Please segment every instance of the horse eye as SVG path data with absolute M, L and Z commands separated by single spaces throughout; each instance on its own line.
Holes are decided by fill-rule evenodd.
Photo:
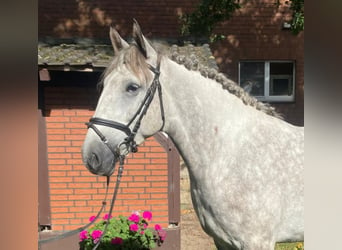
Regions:
M 140 86 L 136 84 L 131 84 L 127 86 L 126 91 L 132 93 L 136 91 L 140 88 Z

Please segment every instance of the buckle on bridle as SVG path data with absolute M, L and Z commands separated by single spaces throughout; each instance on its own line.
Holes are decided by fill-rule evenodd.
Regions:
M 117 154 L 120 156 L 125 156 L 129 154 L 130 152 L 134 153 L 138 152 L 138 148 L 136 143 L 135 140 L 129 137 L 126 137 L 117 147 Z

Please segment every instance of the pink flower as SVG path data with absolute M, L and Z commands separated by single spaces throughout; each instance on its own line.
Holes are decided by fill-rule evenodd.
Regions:
M 139 211 L 133 211 L 132 214 L 140 215 Z
M 152 213 L 149 211 L 144 211 L 143 214 L 143 218 L 149 221 L 152 219 Z
M 95 230 L 91 233 L 91 237 L 95 240 L 100 238 L 102 234 L 102 231 L 100 230 Z
M 162 227 L 158 224 L 157 223 L 154 227 L 156 231 L 157 230 L 158 231 L 162 229 Z
M 96 217 L 97 216 L 91 216 L 89 219 L 90 222 L 94 221 Z
M 117 245 L 122 245 L 123 243 L 123 239 L 119 237 L 116 237 L 112 239 L 111 242 L 112 244 Z
M 137 223 L 141 220 L 140 219 L 139 215 L 135 214 L 131 214 L 131 216 L 127 219 L 133 222 Z
M 129 227 L 130 230 L 136 232 L 140 229 L 139 228 L 137 224 L 131 224 Z
M 111 215 L 110 218 L 109 217 L 109 214 L 105 214 L 103 218 L 103 220 L 106 220 L 111 218 L 113 217 Z
M 162 242 L 163 241 L 164 241 L 166 237 L 166 233 L 167 235 L 166 231 L 161 229 L 161 230 L 158 231 L 158 234 Z
M 88 238 L 88 234 L 86 230 L 84 230 L 79 233 L 79 237 L 80 241 L 82 241 Z
M 140 234 L 143 235 L 144 233 L 144 231 L 141 231 Z
M 143 223 L 144 230 L 145 229 L 149 226 L 147 224 Z

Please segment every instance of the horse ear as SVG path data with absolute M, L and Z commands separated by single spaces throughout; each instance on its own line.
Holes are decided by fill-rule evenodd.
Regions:
M 110 37 L 112 45 L 114 50 L 114 54 L 116 54 L 122 49 L 129 46 L 127 42 L 123 39 L 121 37 L 114 27 L 111 24 L 110 31 Z
M 140 52 L 143 54 L 146 59 L 153 57 L 155 57 L 157 53 L 148 41 L 144 36 L 138 23 L 135 19 L 133 19 L 134 23 L 133 24 L 133 38 L 136 43 L 138 47 Z

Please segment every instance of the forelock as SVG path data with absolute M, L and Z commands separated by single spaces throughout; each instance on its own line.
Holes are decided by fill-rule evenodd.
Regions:
M 105 69 L 103 73 L 100 81 L 98 85 L 102 87 L 104 81 L 107 76 L 116 69 L 125 66 L 133 74 L 138 78 L 141 83 L 145 83 L 149 81 L 151 76 L 147 63 L 144 56 L 140 53 L 138 48 L 133 43 L 127 48 L 122 49 L 117 55 L 115 55 L 109 66 Z

